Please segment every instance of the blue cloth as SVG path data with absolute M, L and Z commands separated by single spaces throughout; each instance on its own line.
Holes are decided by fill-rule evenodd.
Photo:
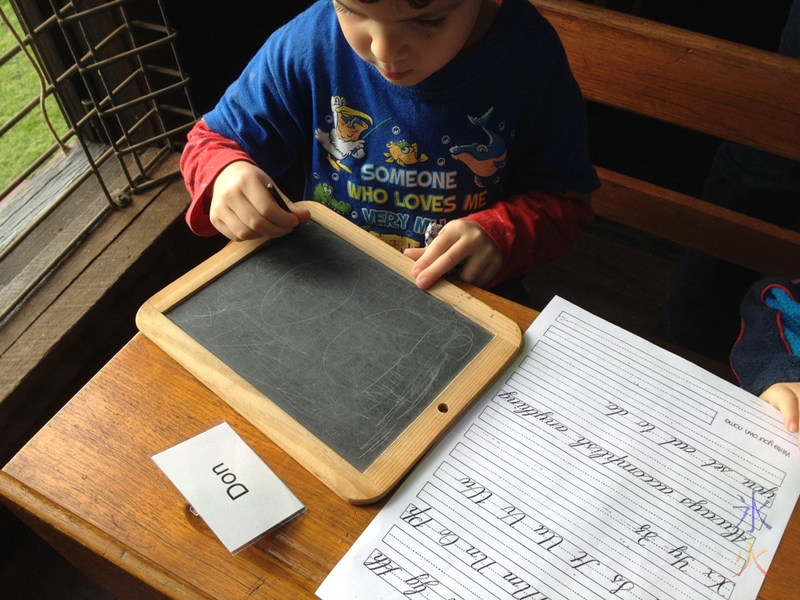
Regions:
M 210 129 L 238 143 L 269 175 L 278 176 L 299 159 L 305 168 L 305 197 L 317 199 L 399 248 L 423 245 L 425 228 L 432 222 L 444 222 L 481 210 L 507 196 L 533 189 L 544 192 L 574 191 L 587 195 L 600 185 L 588 155 L 584 102 L 557 35 L 548 22 L 525 0 L 506 0 L 490 33 L 476 46 L 464 52 L 417 86 L 403 87 L 392 84 L 353 52 L 342 35 L 331 0 L 321 0 L 273 34 L 204 120 Z
M 775 383 L 800 381 L 800 279 L 795 280 L 779 277 L 769 277 L 761 280 L 751 287 L 741 303 L 742 326 L 740 336 L 731 352 L 731 365 L 742 387 L 752 393 L 758 395 Z
M 777 286 L 771 286 L 768 291 L 765 300 L 766 305 L 780 315 L 780 325 L 785 339 L 788 345 L 788 350 L 795 355 L 800 356 L 800 304 L 798 304 L 798 299 L 791 295 L 788 290 Z

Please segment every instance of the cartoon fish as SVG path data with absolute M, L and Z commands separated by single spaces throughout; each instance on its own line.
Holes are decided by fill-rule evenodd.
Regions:
M 462 162 L 476 175 L 476 183 L 483 186 L 480 178 L 489 177 L 505 166 L 506 162 L 507 151 L 505 143 L 499 135 L 491 131 L 487 126 L 489 118 L 493 110 L 493 106 L 481 117 L 468 116 L 469 122 L 483 129 L 488 137 L 488 142 L 452 146 L 450 149 L 451 157 Z
M 386 144 L 389 151 L 383 154 L 386 158 L 386 162 L 391 163 L 396 162 L 399 166 L 404 166 L 426 161 L 428 160 L 428 156 L 423 153 L 419 154 L 418 143 L 410 143 L 405 140 L 401 140 L 397 142 L 391 141 Z

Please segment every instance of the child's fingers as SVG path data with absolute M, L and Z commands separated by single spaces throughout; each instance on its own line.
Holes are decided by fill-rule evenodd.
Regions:
M 761 394 L 761 398 L 767 401 L 774 407 L 779 409 L 783 417 L 787 430 L 791 432 L 798 432 L 798 421 L 800 417 L 799 399 L 792 387 L 786 384 L 779 383 L 770 387 Z
M 234 207 L 243 224 L 261 235 L 272 237 L 277 237 L 284 234 L 299 224 L 298 218 L 289 210 L 284 210 L 276 197 L 278 192 L 274 196 L 266 187 L 270 182 L 265 184 L 263 178 L 252 178 L 247 180 L 241 189 L 241 195 L 245 201 L 237 203 Z M 282 196 L 280 202 L 286 204 Z
M 458 238 L 453 239 L 440 236 L 427 248 L 417 260 L 412 270 L 412 275 L 415 279 L 417 286 L 421 289 L 428 288 L 462 262 L 466 256 L 467 250 L 464 244 L 459 244 Z
M 221 232 L 234 241 L 239 241 L 255 239 L 265 236 L 273 238 L 281 237 L 290 231 L 299 223 L 297 217 L 283 211 L 276 205 L 274 212 L 266 207 L 264 215 L 247 197 L 240 197 L 219 206 L 216 211 L 212 211 L 212 224 Z M 283 213 L 274 218 L 272 213 L 276 212 Z M 287 221 L 285 225 L 280 221 Z
M 299 223 L 304 223 L 310 220 L 311 216 L 311 212 L 307 209 L 299 206 L 290 201 L 288 205 L 291 213 L 298 219 Z
M 266 185 L 270 197 L 281 210 L 290 215 L 294 215 L 300 223 L 304 223 L 310 219 L 311 215 L 310 211 L 295 204 L 290 200 L 271 182 Z M 274 208 L 271 203 L 267 202 L 266 204 L 262 204 L 263 208 L 260 212 L 266 218 L 268 212 L 273 215 L 272 221 L 282 226 L 287 226 L 294 227 L 291 224 L 293 221 L 285 217 L 281 219 L 281 215 L 275 215 Z
M 415 248 L 408 248 L 403 251 L 404 255 L 409 256 L 412 260 L 417 261 L 422 255 L 426 249 L 422 247 Z
M 297 208 L 292 204 L 288 211 L 278 203 L 284 199 L 274 187 L 275 196 L 266 188 L 274 184 L 264 171 L 246 161 L 237 161 L 224 168 L 214 182 L 210 213 L 211 223 L 222 233 L 232 240 L 239 241 L 267 236 L 273 238 L 283 236 L 309 217 L 306 210 Z
M 213 201 L 210 213 L 210 219 L 213 226 L 226 237 L 233 241 L 241 241 L 254 238 L 259 237 L 259 234 L 251 228 L 247 226 L 229 201 L 225 202 L 220 202 L 215 203 Z
M 466 220 L 457 220 L 447 224 L 428 247 L 424 249 L 408 249 L 405 253 L 416 261 L 412 269 L 412 275 L 420 289 L 426 289 L 458 266 L 460 279 L 478 286 L 484 286 L 492 280 L 502 265 L 502 257 L 494 244 L 480 227 Z

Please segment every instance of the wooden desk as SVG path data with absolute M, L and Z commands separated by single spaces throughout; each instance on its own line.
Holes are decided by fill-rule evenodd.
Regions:
M 6 465 L 0 474 L 0 497 L 17 515 L 74 564 L 106 588 L 122 597 L 245 598 L 311 599 L 318 586 L 377 513 L 383 503 L 365 507 L 352 506 L 343 501 L 144 336 L 139 333 Z M 232 558 L 200 518 L 193 516 L 179 493 L 150 458 L 151 454 L 182 441 L 225 419 L 309 508 L 304 515 Z M 536 312 L 472 287 L 471 292 L 516 321 L 523 330 L 532 322 Z
M 137 334 L 0 472 L 0 495 L 5 503 L 41 536 L 96 581 L 121 597 L 238 598 L 313 599 L 315 590 L 381 508 L 382 503 L 361 508 L 344 502 L 145 337 Z M 179 442 L 226 419 L 308 507 L 308 512 L 232 558 L 200 519 L 192 515 L 179 493 L 149 458 L 151 454 Z M 799 597 L 800 577 L 792 559 L 800 549 L 800 517 L 797 510 L 775 558 L 760 597 L 769 600 Z M 524 331 L 537 313 L 482 291 L 470 291 L 517 322 Z

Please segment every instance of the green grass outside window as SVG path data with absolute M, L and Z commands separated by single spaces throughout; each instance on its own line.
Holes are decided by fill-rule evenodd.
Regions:
M 31 164 L 55 142 L 45 122 L 41 107 L 38 107 L 0 139 L 0 190 L 5 188 L 15 177 Z M 33 99 L 39 96 L 41 89 L 39 78 L 25 54 L 20 53 L 0 68 L 0 123 L 5 124 Z M 57 132 L 63 136 L 67 128 L 58 106 L 54 98 L 49 97 L 46 103 L 47 113 Z M 16 46 L 16 39 L 0 19 L 0 56 Z M 9 0 L 0 0 L 0 6 L 20 37 L 24 37 L 23 29 L 18 22 Z

